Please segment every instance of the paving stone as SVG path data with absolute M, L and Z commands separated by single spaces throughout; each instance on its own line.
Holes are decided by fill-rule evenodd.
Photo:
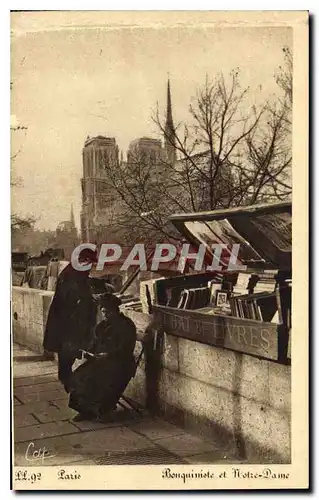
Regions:
M 14 358 L 17 357 L 23 356 L 26 357 L 31 357 L 35 356 L 35 354 L 34 352 L 29 350 L 29 349 L 18 346 L 14 346 L 13 348 L 13 352 Z
M 144 418 L 135 412 L 122 410 L 118 410 L 110 415 L 105 422 L 91 421 L 73 422 L 80 430 L 91 430 L 104 428 L 111 427 L 124 426 L 129 427 L 131 424 L 140 422 Z
M 47 382 L 56 382 L 57 380 L 57 376 L 54 372 L 54 374 L 50 374 L 41 376 L 25 377 L 14 378 L 13 381 L 13 386 L 16 387 L 20 387 L 32 385 L 36 385 L 41 384 Z
M 110 415 L 110 420 L 103 425 L 103 427 L 113 425 L 113 424 L 118 425 L 125 425 L 139 421 L 144 418 L 144 415 L 139 413 L 132 410 L 124 409 L 118 404 L 116 412 Z M 60 399 L 54 401 L 54 405 L 62 409 L 68 408 L 68 399 Z M 92 422 L 88 421 L 84 421 L 82 422 L 77 422 L 76 425 L 80 425 L 81 428 L 86 429 L 90 429 Z
M 103 456 L 108 452 L 115 452 L 120 453 L 155 447 L 155 445 L 148 440 L 128 429 L 121 427 L 113 427 L 94 431 L 87 432 L 83 432 L 79 435 L 64 436 L 64 439 L 72 446 L 74 450 L 84 455 L 97 456 Z
M 156 440 L 169 437 L 178 435 L 183 434 L 183 430 L 167 422 L 157 419 L 151 419 L 129 425 L 129 428 L 134 431 L 144 435 L 152 440 Z
M 58 436 L 59 437 L 48 438 L 31 441 L 32 445 L 28 442 L 18 443 L 15 444 L 14 453 L 14 462 L 16 466 L 47 466 L 69 464 L 76 462 L 84 463 L 87 461 L 87 457 L 78 452 L 68 445 L 62 437 Z M 40 451 L 40 457 L 34 460 L 33 452 L 35 451 Z M 43 457 L 44 448 L 46 450 L 44 458 Z
M 55 360 L 48 360 L 44 358 L 42 354 L 32 352 L 30 353 L 26 353 L 19 355 L 19 353 L 14 353 L 13 360 L 14 364 L 25 368 L 27 363 L 31 368 L 36 368 L 43 367 L 48 368 L 49 366 L 52 370 L 57 369 L 57 364 Z
M 67 396 L 66 398 L 60 399 L 54 401 L 54 406 L 55 406 L 62 409 L 65 408 L 69 408 L 68 406 L 69 400 Z
M 58 390 L 48 391 L 43 391 L 34 393 L 30 393 L 26 392 L 25 394 L 19 396 L 19 400 L 20 398 L 23 403 L 29 403 L 41 401 L 52 401 L 60 399 L 66 399 L 66 401 L 68 397 L 64 390 L 62 388 Z
M 20 400 L 18 398 L 14 397 L 13 402 L 14 402 L 14 406 L 18 406 L 22 404 Z
M 57 366 L 49 362 L 29 362 L 27 366 L 28 377 L 33 377 L 40 376 L 57 373 Z M 14 378 L 24 377 L 26 374 L 26 363 L 14 363 L 13 374 Z
M 63 408 L 58 408 L 55 406 L 48 405 L 48 406 L 35 412 L 33 412 L 37 419 L 42 423 L 54 422 L 66 420 L 72 420 L 77 413 L 73 410 L 67 407 Z
M 73 422 L 72 420 L 73 425 L 75 425 L 79 430 L 84 431 L 91 431 L 108 428 L 116 427 L 120 425 L 122 425 L 116 422 L 107 422 L 89 421 Z M 74 412 L 75 416 L 78 412 Z
M 42 363 L 47 362 L 49 361 L 45 359 L 42 354 L 36 353 L 23 353 L 25 354 L 14 353 L 13 357 L 13 361 L 15 362 L 24 363 L 24 364 L 29 363 L 41 362 Z M 52 363 L 52 361 L 49 362 Z
M 204 441 L 199 438 L 186 433 L 184 433 L 177 436 L 172 436 L 168 438 L 160 439 L 155 441 L 156 444 L 161 446 L 180 456 L 189 456 L 197 454 L 215 450 L 215 445 L 211 443 Z
M 63 390 L 63 388 L 60 382 L 58 381 L 49 381 L 51 382 L 47 382 L 40 384 L 34 384 L 25 386 L 17 387 L 14 388 L 14 395 L 18 397 L 34 393 L 42 392 L 44 391 Z
M 40 401 L 42 402 L 37 402 L 28 404 L 20 405 L 14 408 L 14 415 L 15 417 L 20 415 L 27 414 L 33 414 L 39 411 L 46 410 L 48 407 L 53 406 L 51 402 L 47 401 Z
M 15 428 L 23 427 L 33 425 L 35 425 L 39 423 L 34 417 L 33 415 L 29 414 L 23 414 L 19 415 L 15 415 L 14 420 L 14 424 Z
M 31 441 L 35 439 L 38 439 L 79 432 L 79 429 L 75 427 L 75 426 L 68 422 L 52 422 L 26 427 L 22 427 L 15 430 L 14 435 L 14 439 L 16 443 L 26 441 Z
M 73 465 L 90 466 L 90 465 L 94 466 L 99 465 L 93 460 L 88 460 L 82 459 L 84 460 L 75 461 L 70 462 L 69 465 Z

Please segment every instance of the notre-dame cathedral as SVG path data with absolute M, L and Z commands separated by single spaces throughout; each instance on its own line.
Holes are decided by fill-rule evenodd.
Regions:
M 105 166 L 106 160 L 125 169 L 125 163 L 117 145 L 115 137 L 95 136 L 86 139 L 83 150 L 83 176 L 81 180 L 82 190 L 81 235 L 82 242 L 102 243 L 108 240 L 108 228 L 111 218 L 114 214 L 114 207 L 116 203 L 116 194 Z M 133 155 L 137 152 L 153 158 L 162 158 L 171 164 L 176 162 L 176 150 L 174 146 L 174 129 L 170 85 L 169 79 L 167 85 L 167 97 L 166 118 L 164 136 L 164 141 L 147 137 L 138 138 L 132 141 L 129 145 L 126 164 L 130 164 Z

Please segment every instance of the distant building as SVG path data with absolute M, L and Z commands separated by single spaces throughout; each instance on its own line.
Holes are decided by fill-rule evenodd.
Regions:
M 74 249 L 80 242 L 77 229 L 75 223 L 73 208 L 73 206 L 71 206 L 70 220 L 59 223 L 56 229 L 56 235 L 53 247 L 63 249 L 65 259 L 70 260 L 72 253 Z

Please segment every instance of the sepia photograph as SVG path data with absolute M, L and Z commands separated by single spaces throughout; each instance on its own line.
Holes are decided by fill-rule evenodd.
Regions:
M 11 125 L 11 238 L 12 490 L 130 490 L 271 489 L 308 488 L 308 341 L 307 158 L 308 12 L 73 11 L 11 11 Z
M 226 304 L 227 300 L 227 293 L 225 292 L 217 291 L 216 294 L 216 306 L 219 307 L 220 307 Z

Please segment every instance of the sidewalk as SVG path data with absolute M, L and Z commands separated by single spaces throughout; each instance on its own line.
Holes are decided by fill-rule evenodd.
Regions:
M 27 349 L 15 345 L 13 349 L 14 433 L 15 450 L 14 455 L 14 465 L 21 466 L 77 464 L 82 465 L 163 464 L 191 464 L 232 463 L 237 462 L 230 452 L 219 449 L 216 444 L 187 433 L 182 429 L 158 418 L 151 417 L 145 412 L 140 414 L 119 406 L 111 423 L 85 422 L 72 422 L 76 412 L 68 408 L 68 398 L 57 379 L 57 362 L 41 361 L 38 355 Z

